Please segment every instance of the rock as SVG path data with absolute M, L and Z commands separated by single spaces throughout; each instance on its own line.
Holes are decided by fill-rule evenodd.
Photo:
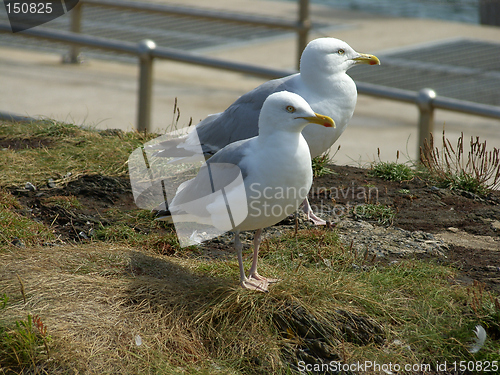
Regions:
M 35 186 L 31 182 L 27 182 L 25 185 L 25 189 L 31 191 L 35 191 L 37 190 Z
M 362 345 L 368 345 L 369 343 L 382 344 L 385 340 L 385 334 L 382 326 L 368 317 L 357 315 L 351 312 L 343 310 L 336 310 L 336 315 L 335 317 L 339 324 L 338 325 L 343 334 L 344 338 L 348 341 Z
M 78 233 L 79 237 L 81 237 L 81 238 L 86 240 L 90 238 L 82 231 Z
M 485 265 L 485 269 L 490 272 L 500 272 L 500 267 L 489 265 L 487 265 L 486 267 Z
M 324 363 L 341 358 L 336 349 L 342 340 L 366 346 L 371 343 L 382 346 L 385 341 L 385 333 L 382 326 L 367 316 L 361 316 L 351 312 L 339 309 L 335 311 L 316 316 L 312 314 L 296 302 L 288 302 L 273 314 L 273 321 L 283 337 L 296 339 L 290 342 L 295 342 L 293 350 L 296 358 L 290 361 L 297 363 L 296 359 L 301 359 L 309 363 Z
M 353 252 L 364 253 L 368 248 L 371 255 L 376 253 L 377 257 L 386 256 L 404 256 L 416 254 L 436 254 L 443 257 L 448 247 L 442 240 L 436 238 L 431 234 L 421 231 L 410 231 L 399 228 L 391 227 L 386 228 L 375 226 L 361 220 L 353 220 L 349 218 L 345 218 L 337 224 L 337 230 L 341 241 L 348 244 L 353 242 Z
M 10 243 L 13 245 L 20 248 L 24 248 L 26 247 L 25 245 L 19 238 L 15 237 L 13 241 Z
M 448 227 L 447 230 L 453 233 L 458 233 L 459 231 L 459 229 L 454 227 Z
M 495 231 L 500 231 L 500 221 L 496 220 L 495 220 L 493 221 L 492 221 L 490 225 L 491 225 L 491 228 Z
M 56 186 L 56 184 L 54 180 L 55 179 L 49 178 L 47 182 L 47 186 L 50 188 L 55 188 Z
M 336 353 L 334 348 L 330 345 L 319 339 L 314 339 L 312 340 L 305 340 L 305 344 L 310 351 L 317 357 L 329 360 L 337 360 L 341 357 Z

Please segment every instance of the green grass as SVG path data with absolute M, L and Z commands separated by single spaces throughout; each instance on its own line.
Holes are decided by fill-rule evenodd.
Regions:
M 462 172 L 456 173 L 449 173 L 438 178 L 437 179 L 437 183 L 438 187 L 445 188 L 452 190 L 461 190 L 465 191 L 482 196 L 486 195 L 489 190 L 485 184 L 475 177 L 469 174 Z
M 11 327 L 0 325 L 0 355 L 4 358 L 3 365 L 8 366 L 12 366 L 18 368 L 36 368 L 39 362 L 50 358 L 48 347 L 51 337 L 46 335 L 46 331 L 42 321 L 38 316 L 33 316 L 28 313 L 24 320 L 17 320 Z
M 15 247 L 14 239 L 20 240 L 23 245 L 30 246 L 39 245 L 44 243 L 53 241 L 55 238 L 50 228 L 40 223 L 33 221 L 20 213 L 21 207 L 17 200 L 11 194 L 0 187 L 0 250 Z
M 24 125 L 4 123 L 0 127 L 0 138 L 49 137 L 52 143 L 44 148 L 0 151 L 0 158 L 6 172 L 0 179 L 0 305 L 0 373 L 67 374 L 82 373 L 115 374 L 292 374 L 289 357 L 312 344 L 298 327 L 290 323 L 286 330 L 277 324 L 277 316 L 289 316 L 293 307 L 302 310 L 304 327 L 325 332 L 323 343 L 328 344 L 343 363 L 371 361 L 402 364 L 497 360 L 500 356 L 500 304 L 498 295 L 488 291 L 479 283 L 466 287 L 459 282 L 458 270 L 429 261 L 408 259 L 385 265 L 367 253 L 359 254 L 341 241 L 336 231 L 323 228 L 289 231 L 262 241 L 258 271 L 262 275 L 280 279 L 266 295 L 239 288 L 239 272 L 235 253 L 228 252 L 230 260 L 206 257 L 207 249 L 200 247 L 180 248 L 172 226 L 152 221 L 151 213 L 142 209 L 124 211 L 112 206 L 105 214 L 109 224 L 95 228 L 96 236 L 85 243 L 48 247 L 39 245 L 55 240 L 50 226 L 32 221 L 15 197 L 4 187 L 32 182 L 38 183 L 68 174 L 99 173 L 117 176 L 126 173 L 126 161 L 130 152 L 148 138 L 136 133 L 103 136 L 98 132 L 47 121 Z M 363 205 L 354 209 L 357 216 L 389 224 L 394 216 L 392 209 L 381 205 Z M 468 351 L 476 324 L 480 324 L 489 332 L 485 346 L 475 355 Z M 72 210 L 82 204 L 73 196 L 48 198 L 44 203 Z M 363 324 L 380 328 L 377 340 L 356 330 Z M 339 312 L 357 317 L 358 328 L 349 329 Z M 246 245 L 244 251 L 245 269 L 250 267 L 252 249 Z M 27 246 L 23 248 L 10 244 L 14 236 Z M 20 164 L 18 169 L 11 165 L 13 158 Z M 138 334 L 143 343 L 138 347 L 135 339 Z
M 392 224 L 396 215 L 394 211 L 391 207 L 387 206 L 378 203 L 376 204 L 367 204 L 357 205 L 353 207 L 352 211 L 354 216 L 366 220 L 374 220 L 383 225 L 387 225 Z
M 49 146 L 33 148 L 26 148 L 17 150 L 8 148 L 0 151 L 0 165 L 2 165 L 2 173 L 0 177 L 0 186 L 24 185 L 28 181 L 36 185 L 46 183 L 50 177 L 57 182 L 67 176 L 74 178 L 84 174 L 122 175 L 128 172 L 126 161 L 131 152 L 140 145 L 157 136 L 153 134 L 146 135 L 135 132 L 120 133 L 116 136 L 108 136 L 92 129 L 85 129 L 69 124 L 63 124 L 52 121 L 42 121 L 30 123 L 14 123 L 6 122 L 0 123 L 0 139 L 9 140 L 27 140 L 49 142 Z
M 382 162 L 382 161 L 373 165 L 370 174 L 377 177 L 387 180 L 392 181 L 406 181 L 410 180 L 414 177 L 415 173 L 410 167 L 405 164 L 394 162 Z
M 320 177 L 327 174 L 331 174 L 334 173 L 330 168 L 326 166 L 326 165 L 330 164 L 330 160 L 327 154 L 323 154 L 312 159 L 312 163 L 313 175 L 315 177 Z
M 325 175 L 334 173 L 332 169 L 327 166 L 329 164 L 333 164 L 333 159 L 336 153 L 340 150 L 340 145 L 337 150 L 333 156 L 330 156 L 329 152 L 326 152 L 312 159 L 312 163 L 313 175 L 315 177 L 320 177 Z

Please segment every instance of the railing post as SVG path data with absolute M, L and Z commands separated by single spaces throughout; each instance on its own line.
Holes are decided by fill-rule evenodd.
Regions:
M 71 18 L 70 31 L 74 33 L 81 33 L 81 24 L 82 2 L 78 2 L 71 10 Z M 63 57 L 63 63 L 69 63 L 74 64 L 81 63 L 82 59 L 80 53 L 80 47 L 72 45 L 70 49 L 69 53 Z
M 425 143 L 425 139 L 429 140 L 429 135 L 433 132 L 434 124 L 434 112 L 433 101 L 436 97 L 436 94 L 434 90 L 427 88 L 423 88 L 425 89 L 420 90 L 417 96 L 416 103 L 418 107 L 419 111 L 419 134 L 417 156 L 417 160 L 420 160 L 420 149 L 425 150 L 424 143 Z
M 153 59 L 151 52 L 156 48 L 156 44 L 154 41 L 146 39 L 138 43 L 138 52 L 140 68 L 139 76 L 138 105 L 137 130 L 140 132 L 150 132 L 151 130 L 150 126 L 151 118 L 152 85 L 153 63 Z
M 297 69 L 300 69 L 300 60 L 302 53 L 308 42 L 308 37 L 311 26 L 310 18 L 309 13 L 309 0 L 299 0 L 299 29 L 297 32 L 297 65 Z

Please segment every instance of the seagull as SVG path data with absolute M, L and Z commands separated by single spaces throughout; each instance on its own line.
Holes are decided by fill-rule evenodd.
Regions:
M 181 184 L 169 205 L 158 211 L 158 220 L 178 222 L 193 222 L 210 225 L 223 230 L 232 230 L 235 234 L 234 242 L 239 264 L 241 286 L 247 289 L 266 292 L 270 283 L 278 281 L 260 276 L 257 271 L 258 252 L 263 228 L 274 225 L 295 211 L 308 194 L 312 184 L 312 172 L 311 157 L 307 143 L 301 133 L 309 123 L 328 128 L 334 128 L 336 123 L 329 117 L 315 113 L 303 98 L 293 93 L 283 91 L 269 95 L 262 106 L 258 120 L 259 131 L 257 136 L 231 143 L 214 154 L 200 169 L 196 177 Z M 245 274 L 242 258 L 242 244 L 240 240 L 240 231 L 256 230 L 253 243 L 254 247 L 253 259 L 248 278 Z M 236 166 L 242 177 L 243 195 L 238 195 L 239 188 L 232 183 L 235 175 L 227 166 Z M 228 226 L 228 208 L 232 210 L 232 222 L 235 216 L 241 218 Z M 221 166 L 217 178 L 211 178 L 216 166 Z M 224 189 L 224 194 L 213 194 Z M 242 217 L 238 211 L 247 213 Z
M 356 65 L 362 64 L 379 65 L 380 61 L 376 56 L 357 52 L 344 41 L 334 38 L 319 38 L 309 42 L 302 54 L 300 64 L 300 73 L 268 81 L 242 96 L 223 112 L 210 115 L 199 123 L 187 136 L 161 143 L 154 147 L 160 150 L 154 156 L 166 156 L 184 159 L 193 154 L 193 150 L 201 146 L 204 156 L 208 158 L 230 143 L 256 136 L 259 130 L 258 124 L 259 114 L 266 98 L 273 93 L 285 90 L 299 95 L 306 100 L 314 111 L 331 117 L 335 122 L 337 128 L 325 128 L 312 125 L 306 126 L 302 133 L 309 147 L 312 159 L 329 150 L 345 129 L 354 112 L 357 99 L 356 85 L 350 76 L 346 74 L 347 70 Z M 316 225 L 325 225 L 326 222 L 314 214 L 306 197 L 303 208 L 309 219 Z

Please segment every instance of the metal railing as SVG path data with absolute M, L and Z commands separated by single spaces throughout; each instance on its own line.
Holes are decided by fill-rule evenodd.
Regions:
M 232 62 L 164 47 L 157 47 L 153 41 L 149 40 L 142 41 L 137 44 L 68 32 L 38 28 L 23 31 L 22 36 L 32 37 L 65 43 L 75 47 L 90 47 L 133 55 L 138 57 L 140 70 L 139 79 L 137 121 L 137 130 L 142 131 L 150 131 L 153 72 L 153 60 L 157 58 L 243 73 L 270 79 L 276 78 L 295 73 L 295 71 L 274 69 L 248 64 Z M 500 119 L 500 107 L 485 105 L 437 96 L 432 89 L 424 89 L 417 93 L 416 92 L 357 82 L 357 86 L 359 94 L 414 104 L 419 108 L 419 135 L 418 146 L 422 147 L 425 140 L 433 130 L 434 110 L 441 109 L 497 119 Z M 0 23 L 0 32 L 11 33 L 10 25 Z
M 260 26 L 285 30 L 293 31 L 297 33 L 297 42 L 296 67 L 299 68 L 300 58 L 303 50 L 307 44 L 311 25 L 309 13 L 309 0 L 298 0 L 298 16 L 297 21 L 292 21 L 276 18 L 237 13 L 223 12 L 205 9 L 198 9 L 162 4 L 142 3 L 135 1 L 119 0 L 80 0 L 76 6 L 71 10 L 71 20 L 70 31 L 77 33 L 81 33 L 82 14 L 84 6 L 94 6 L 131 11 L 136 11 L 149 12 L 155 14 L 187 17 L 191 18 L 227 22 L 255 26 Z M 66 62 L 77 63 L 81 60 L 79 59 L 80 50 L 78 46 L 72 46 Z
M 23 30 L 22 36 L 35 38 L 64 43 L 78 47 L 89 47 L 133 55 L 139 57 L 139 81 L 137 127 L 138 131 L 150 131 L 150 121 L 152 90 L 153 60 L 158 58 L 236 72 L 248 74 L 264 78 L 276 78 L 295 73 L 295 71 L 274 69 L 248 64 L 233 62 L 169 48 L 159 47 L 151 40 L 144 40 L 138 43 L 127 42 L 63 31 L 39 28 Z M 11 33 L 11 26 L 0 22 L 0 33 Z

